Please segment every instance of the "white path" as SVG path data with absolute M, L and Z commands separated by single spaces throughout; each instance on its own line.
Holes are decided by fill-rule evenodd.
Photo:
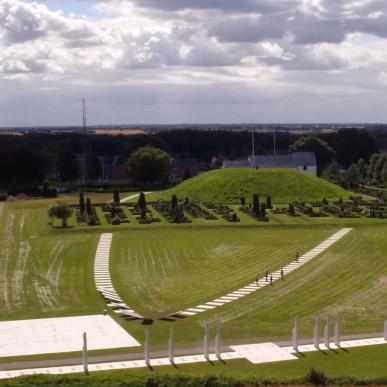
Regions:
M 260 364 L 287 361 L 298 361 L 296 353 L 292 347 L 281 347 L 271 342 L 247 345 L 231 346 L 232 351 L 221 353 L 221 359 L 225 361 L 240 359 L 245 359 L 254 364 Z M 8 379 L 22 376 L 42 374 L 55 375 L 60 375 L 78 373 L 84 372 L 83 364 L 82 365 L 69 366 L 31 369 L 5 371 L 0 371 L 0 379 Z M 147 367 L 145 360 L 136 360 L 132 361 L 126 361 L 105 363 L 93 364 L 88 364 L 88 371 L 91 372 L 143 368 Z M 372 339 L 356 340 L 342 342 L 340 348 L 345 349 L 378 345 L 387 344 L 385 338 L 376 338 Z M 186 356 L 179 356 L 174 358 L 174 365 L 198 363 L 207 361 L 204 355 L 188 355 Z M 150 360 L 150 367 L 167 366 L 171 364 L 169 358 L 155 358 Z M 317 349 L 312 345 L 299 346 L 299 353 L 306 352 L 317 351 Z M 330 349 L 335 351 L 333 356 L 338 357 L 337 348 L 332 342 Z M 210 354 L 209 361 L 217 361 L 218 359 L 215 354 Z M 322 344 L 320 350 L 326 349 Z
M 193 316 L 206 311 L 232 302 L 255 292 L 271 284 L 264 279 L 259 279 L 258 284 L 254 282 L 233 292 L 203 304 L 195 306 L 170 315 L 170 317 L 178 317 L 185 318 Z M 284 277 L 285 276 L 301 267 L 322 253 L 346 235 L 353 229 L 350 228 L 344 228 L 339 231 L 302 256 L 296 261 L 292 262 L 286 266 L 270 274 L 272 276 L 273 282 L 277 281 L 281 279 L 281 270 L 283 270 Z
M 113 234 L 111 233 L 101 234 L 95 257 L 94 268 L 94 278 L 97 289 L 107 303 L 110 308 L 114 309 L 114 312 L 129 319 L 142 319 L 143 317 L 137 313 L 124 302 L 118 294 L 113 286 L 110 274 L 109 264 L 110 252 Z
M 119 201 L 122 203 L 124 203 L 129 201 L 133 199 L 138 197 L 139 195 L 139 193 L 135 194 L 134 194 L 130 196 L 124 198 Z M 145 195 L 151 194 L 153 192 L 144 192 Z

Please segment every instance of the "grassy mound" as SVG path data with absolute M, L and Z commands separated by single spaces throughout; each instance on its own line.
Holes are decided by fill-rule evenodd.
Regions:
M 257 193 L 263 197 L 267 195 L 271 195 L 273 203 L 288 203 L 294 201 L 317 201 L 325 198 L 329 200 L 341 197 L 346 198 L 352 193 L 325 180 L 295 170 L 289 169 L 256 170 L 248 169 L 220 169 L 197 176 L 182 183 L 175 187 L 160 194 L 158 198 L 165 200 L 170 200 L 171 195 L 175 194 L 180 198 L 188 197 L 193 200 L 201 201 L 233 203 L 239 202 L 241 196 L 244 196 L 248 202 L 251 202 L 253 194 Z

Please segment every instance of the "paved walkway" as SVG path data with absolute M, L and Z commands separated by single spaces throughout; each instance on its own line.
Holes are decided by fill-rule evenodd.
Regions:
M 192 355 L 173 357 L 173 365 L 189 364 L 202 362 L 222 360 L 223 361 L 241 359 L 246 359 L 254 364 L 262 364 L 266 363 L 298 360 L 296 351 L 291 347 L 281 347 L 273 343 L 265 343 L 246 345 L 233 346 L 229 347 L 232 351 L 220 353 L 220 359 L 214 354 L 210 354 L 208 359 L 203 355 Z M 88 364 L 88 372 L 119 370 L 150 367 L 165 366 L 172 365 L 168 357 L 150 359 L 149 365 L 143 360 L 124 361 L 94 364 Z M 69 366 L 44 368 L 29 369 L 6 371 L 0 371 L 0 379 L 7 379 L 21 376 L 42 374 L 55 375 L 60 375 L 78 373 L 84 372 L 84 365 Z M 387 341 L 383 338 L 368 339 L 347 341 L 342 342 L 339 348 L 332 343 L 328 349 L 321 345 L 319 350 L 312 345 L 299 346 L 299 353 L 323 350 L 334 350 L 337 357 L 337 350 L 387 344 Z
M 110 274 L 109 263 L 110 251 L 113 234 L 111 233 L 101 234 L 95 257 L 94 270 L 94 279 L 98 291 L 106 301 L 108 306 L 121 316 L 129 320 L 142 319 L 143 317 L 137 313 L 124 302 L 118 294 L 113 286 Z
M 134 194 L 130 196 L 124 198 L 119 201 L 122 203 L 124 203 L 129 201 L 133 199 L 138 197 L 139 195 L 139 193 L 135 194 Z M 151 194 L 153 192 L 144 192 L 145 195 Z
M 222 297 L 217 298 L 204 304 L 197 305 L 197 306 L 180 311 L 170 315 L 169 317 L 176 318 L 185 318 L 199 314 L 209 310 L 212 310 L 216 308 L 239 299 L 255 292 L 260 289 L 261 289 L 270 284 L 270 282 L 262 279 L 257 282 L 259 283 L 254 282 Z M 301 267 L 322 253 L 346 235 L 353 229 L 349 228 L 344 228 L 339 231 L 307 253 L 300 257 L 298 260 L 291 263 L 273 273 L 269 274 L 269 279 L 271 275 L 273 282 L 277 281 L 281 279 L 281 270 L 283 271 L 283 275 L 285 276 Z

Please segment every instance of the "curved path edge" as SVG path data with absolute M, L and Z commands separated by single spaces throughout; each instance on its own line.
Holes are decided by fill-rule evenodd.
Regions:
M 168 316 L 168 318 L 162 318 L 161 320 L 172 318 L 187 318 L 209 310 L 212 310 L 225 304 L 230 303 L 255 292 L 271 283 L 262 278 L 258 283 L 254 282 L 222 297 L 217 298 L 204 304 L 201 304 L 194 307 L 179 311 Z M 292 262 L 284 267 L 270 274 L 272 276 L 273 282 L 278 281 L 281 277 L 281 271 L 283 271 L 283 275 L 285 276 L 301 267 L 319 255 L 330 247 L 350 232 L 353 228 L 343 228 L 302 256 L 296 261 Z
M 109 264 L 110 252 L 113 235 L 112 233 L 104 233 L 101 234 L 95 256 L 94 267 L 94 278 L 96 287 L 98 291 L 104 299 L 109 307 L 117 314 L 129 320 L 144 319 L 141 315 L 136 312 L 125 303 L 118 294 L 113 285 L 110 274 Z

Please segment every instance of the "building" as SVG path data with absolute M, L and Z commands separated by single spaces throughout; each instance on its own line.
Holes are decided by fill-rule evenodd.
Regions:
M 288 155 L 259 155 L 251 156 L 246 160 L 238 160 L 234 161 L 226 160 L 223 163 L 223 168 L 249 168 L 264 169 L 285 168 L 296 169 L 296 170 L 308 173 L 314 176 L 317 176 L 317 164 L 315 154 L 314 152 L 298 152 Z
M 198 175 L 199 171 L 199 167 L 197 161 L 191 158 L 171 158 L 170 182 L 174 183 L 178 183 L 188 178 Z

